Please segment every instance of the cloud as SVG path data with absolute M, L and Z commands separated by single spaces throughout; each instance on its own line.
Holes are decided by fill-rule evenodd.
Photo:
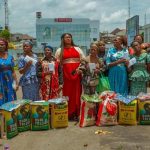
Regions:
M 100 31 L 106 30 L 111 31 L 115 28 L 119 27 L 120 28 L 125 28 L 126 22 L 127 17 L 128 19 L 128 0 L 123 0 L 125 1 L 119 0 L 79 0 L 33 0 L 10 0 L 8 1 L 9 11 L 9 23 L 11 31 L 12 32 L 17 32 L 26 33 L 35 36 L 35 32 L 36 14 L 37 11 L 41 11 L 42 13 L 43 18 L 58 18 L 62 17 L 83 18 L 87 18 L 100 20 Z M 150 15 L 150 9 L 148 4 L 150 4 L 150 0 L 144 0 L 141 4 L 141 0 L 137 0 L 135 1 L 130 1 L 130 10 L 131 16 L 138 15 L 140 15 L 140 24 L 143 24 L 144 20 L 144 16 L 145 12 Z M 1 0 L 0 7 L 0 25 L 4 25 L 4 8 Z M 147 16 L 147 23 L 150 23 L 150 19 L 148 19 L 148 14 Z
M 119 22 L 125 21 L 128 17 L 128 15 L 127 10 L 122 9 L 124 10 L 119 10 L 113 13 L 108 16 L 104 13 L 102 14 L 101 19 L 102 21 L 107 23 L 108 21 L 108 23 L 111 22 L 111 23 L 119 21 L 117 22 Z

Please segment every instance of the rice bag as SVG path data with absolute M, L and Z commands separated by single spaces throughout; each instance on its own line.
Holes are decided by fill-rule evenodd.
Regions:
M 53 103 L 49 104 L 51 105 L 51 127 L 54 128 L 58 128 L 67 127 L 68 125 L 68 102 L 66 101 L 61 102 L 63 103 Z
M 82 99 L 81 103 L 80 118 L 79 126 L 82 127 L 90 126 L 95 125 L 96 119 L 96 103 L 84 101 Z
M 17 123 L 17 119 L 18 109 L 20 105 L 15 103 L 15 101 L 11 101 L 13 102 L 9 102 L 4 104 L 0 107 L 1 111 L 5 118 L 5 129 L 7 136 L 8 140 L 9 139 L 17 135 L 18 134 Z
M 35 101 L 31 103 L 31 130 L 35 131 L 38 130 L 48 130 L 49 128 L 49 103 L 44 101 Z
M 20 132 L 30 130 L 31 126 L 31 122 L 30 118 L 31 114 L 30 103 L 32 101 L 28 100 L 17 100 L 16 102 L 21 105 L 20 106 L 18 109 L 17 119 L 17 123 L 18 131 Z
M 5 129 L 5 121 L 4 123 L 5 119 L 4 121 L 4 116 L 0 111 L 0 138 L 3 138 L 5 134 L 4 127 Z
M 150 125 L 150 100 L 146 100 L 144 101 L 140 100 L 138 101 L 139 115 L 139 123 L 142 125 Z
M 97 126 L 104 125 L 115 125 L 119 124 L 117 122 L 117 116 L 118 112 L 117 105 L 116 101 L 112 100 L 108 98 L 105 98 L 107 99 L 103 101 L 99 106 L 99 108 L 97 116 L 96 124 Z
M 130 104 L 125 104 L 121 102 L 119 102 L 119 124 L 135 125 L 137 124 L 137 100 L 135 100 L 129 103 Z

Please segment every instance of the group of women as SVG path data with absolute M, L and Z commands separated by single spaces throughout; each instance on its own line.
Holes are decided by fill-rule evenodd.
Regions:
M 110 82 L 111 90 L 112 90 L 123 95 L 127 95 L 128 94 L 136 96 L 141 92 L 147 93 L 147 84 L 150 79 L 150 74 L 149 76 L 150 70 L 150 56 L 146 49 L 143 49 L 142 45 L 143 40 L 141 35 L 136 35 L 138 36 L 135 36 L 134 40 L 131 45 L 130 52 L 128 49 L 124 44 L 123 46 L 124 40 L 122 37 L 117 37 L 114 41 L 114 48 L 109 49 L 107 53 L 106 63 L 108 67 L 109 73 L 108 77 Z
M 14 60 L 12 56 L 8 52 L 8 43 L 4 39 L 0 39 L 0 105 L 7 102 L 17 99 L 15 90 L 16 91 L 20 85 L 22 88 L 22 94 L 24 99 L 39 100 L 47 100 L 59 97 L 60 92 L 64 96 L 69 96 L 68 109 L 68 115 L 70 120 L 77 119 L 80 113 L 80 98 L 82 93 L 87 94 L 93 94 L 96 92 L 96 88 L 98 84 L 97 79 L 101 77 L 99 75 L 102 71 L 104 75 L 108 77 L 110 85 L 110 90 L 114 91 L 123 95 L 131 94 L 132 95 L 136 95 L 142 92 L 147 92 L 147 83 L 150 79 L 149 73 L 150 69 L 150 58 L 148 52 L 142 49 L 142 42 L 136 37 L 132 44 L 130 49 L 128 49 L 125 43 L 124 38 L 120 37 L 116 37 L 114 40 L 114 46 L 106 52 L 105 45 L 104 41 L 93 42 L 90 46 L 89 55 L 85 57 L 85 56 L 80 48 L 74 44 L 72 36 L 70 33 L 64 33 L 61 37 L 61 44 L 60 48 L 56 52 L 54 57 L 53 52 L 53 47 L 49 46 L 44 46 L 44 52 L 45 56 L 42 60 L 38 60 L 37 56 L 33 53 L 32 48 L 32 41 L 27 41 L 23 43 L 23 54 L 19 57 L 18 64 L 19 73 L 22 75 L 18 83 L 14 69 Z M 130 61 L 133 57 L 135 61 L 131 66 Z M 26 60 L 27 56 L 31 59 Z M 36 63 L 33 63 L 33 59 Z M 16 86 L 13 86 L 15 82 Z

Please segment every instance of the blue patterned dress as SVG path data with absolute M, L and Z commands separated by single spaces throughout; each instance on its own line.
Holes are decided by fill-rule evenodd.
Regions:
M 115 66 L 109 67 L 109 73 L 108 77 L 109 79 L 111 90 L 117 92 L 115 93 L 119 93 L 123 95 L 127 95 L 128 93 L 128 86 L 127 71 L 126 67 L 124 63 L 120 63 L 122 64 L 119 64 Z M 110 48 L 107 54 L 106 61 L 106 63 L 107 65 L 120 59 L 123 58 L 125 53 L 128 53 L 128 50 L 127 49 L 123 49 L 120 51 L 116 50 L 115 48 L 111 48 L 111 50 Z
M 8 55 L 7 59 L 0 58 L 0 105 L 5 104 L 3 103 L 9 102 L 15 100 L 16 100 L 16 94 L 12 86 L 13 80 L 13 76 L 12 76 L 14 64 L 14 60 L 12 56 L 8 54 Z
M 39 84 L 36 73 L 36 65 L 34 65 L 32 64 L 25 73 L 25 74 L 22 75 L 19 82 L 19 85 L 22 87 L 23 99 L 29 99 L 35 101 L 40 99 L 39 96 Z M 18 62 L 18 67 L 19 69 L 24 68 L 25 64 L 26 66 L 25 56 L 23 55 L 21 55 Z M 37 60 L 37 57 L 34 53 L 32 58 L 36 60 Z

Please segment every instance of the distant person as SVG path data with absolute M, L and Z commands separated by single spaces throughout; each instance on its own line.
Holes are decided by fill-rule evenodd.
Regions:
M 136 41 L 141 45 L 144 41 L 144 39 L 142 35 L 139 34 L 134 37 L 134 41 Z
M 2 39 L 0 39 L 0 105 L 4 104 L 4 103 L 12 101 L 17 99 L 16 96 L 16 92 L 14 91 L 18 90 L 18 82 L 15 71 L 14 70 L 14 60 L 13 56 L 12 56 L 7 52 L 8 50 L 8 42 L 6 40 Z M 15 85 L 13 84 L 14 82 L 15 84 Z
M 143 50 L 141 51 L 145 53 L 147 51 L 144 50 L 142 45 L 143 45 L 144 39 L 142 35 L 140 34 L 138 34 L 134 36 L 134 40 L 132 40 L 138 42 L 141 46 L 141 47 Z M 130 55 L 134 55 L 134 50 L 131 45 L 129 48 L 129 51 Z
M 114 47 L 109 49 L 107 55 L 106 59 L 106 63 L 108 67 L 109 72 L 108 76 L 110 84 L 110 86 L 111 90 L 117 92 L 115 93 L 119 93 L 123 95 L 127 95 L 128 93 L 128 83 L 127 74 L 127 70 L 126 65 L 127 67 L 128 63 L 127 57 L 129 54 L 127 49 L 123 47 L 123 41 L 122 37 L 118 36 L 114 39 Z
M 39 84 L 38 79 L 36 73 L 36 64 L 34 64 L 38 59 L 36 54 L 33 53 L 32 48 L 33 45 L 31 41 L 25 41 L 23 44 L 23 55 L 20 56 L 18 62 L 18 66 L 20 74 L 22 74 L 19 84 L 22 88 L 23 99 L 29 99 L 35 101 L 35 100 L 39 100 Z M 31 59 L 26 59 L 29 58 Z
M 134 58 L 136 59 L 136 63 L 132 66 L 131 66 L 130 70 L 131 68 L 131 73 L 129 75 L 129 80 L 131 81 L 130 84 L 130 94 L 133 95 L 137 96 L 140 92 L 148 93 L 147 92 L 147 83 L 150 79 L 150 74 L 149 76 L 150 70 L 150 55 L 146 53 L 142 53 L 142 51 L 140 43 L 136 41 L 135 40 L 132 44 L 132 48 L 133 48 L 135 52 L 133 56 L 130 58 Z
M 63 70 L 63 82 L 64 80 L 63 89 L 63 95 L 69 97 L 69 100 L 68 105 L 69 103 L 68 110 L 69 120 L 71 120 L 78 119 L 80 112 L 80 98 L 82 90 L 81 81 L 81 72 L 78 70 L 76 69 L 79 67 L 81 59 L 85 56 L 84 55 L 81 49 L 74 44 L 72 36 L 70 33 L 64 33 L 61 37 L 61 47 L 58 49 L 57 50 L 55 55 L 56 57 L 60 62 L 62 66 Z
M 40 80 L 40 96 L 42 100 L 48 100 L 53 98 L 57 98 L 59 95 L 61 91 L 63 83 L 62 74 L 62 69 L 59 63 L 53 55 L 52 56 L 53 48 L 50 46 L 45 46 L 44 48 L 44 52 L 45 56 L 37 65 L 37 76 Z

